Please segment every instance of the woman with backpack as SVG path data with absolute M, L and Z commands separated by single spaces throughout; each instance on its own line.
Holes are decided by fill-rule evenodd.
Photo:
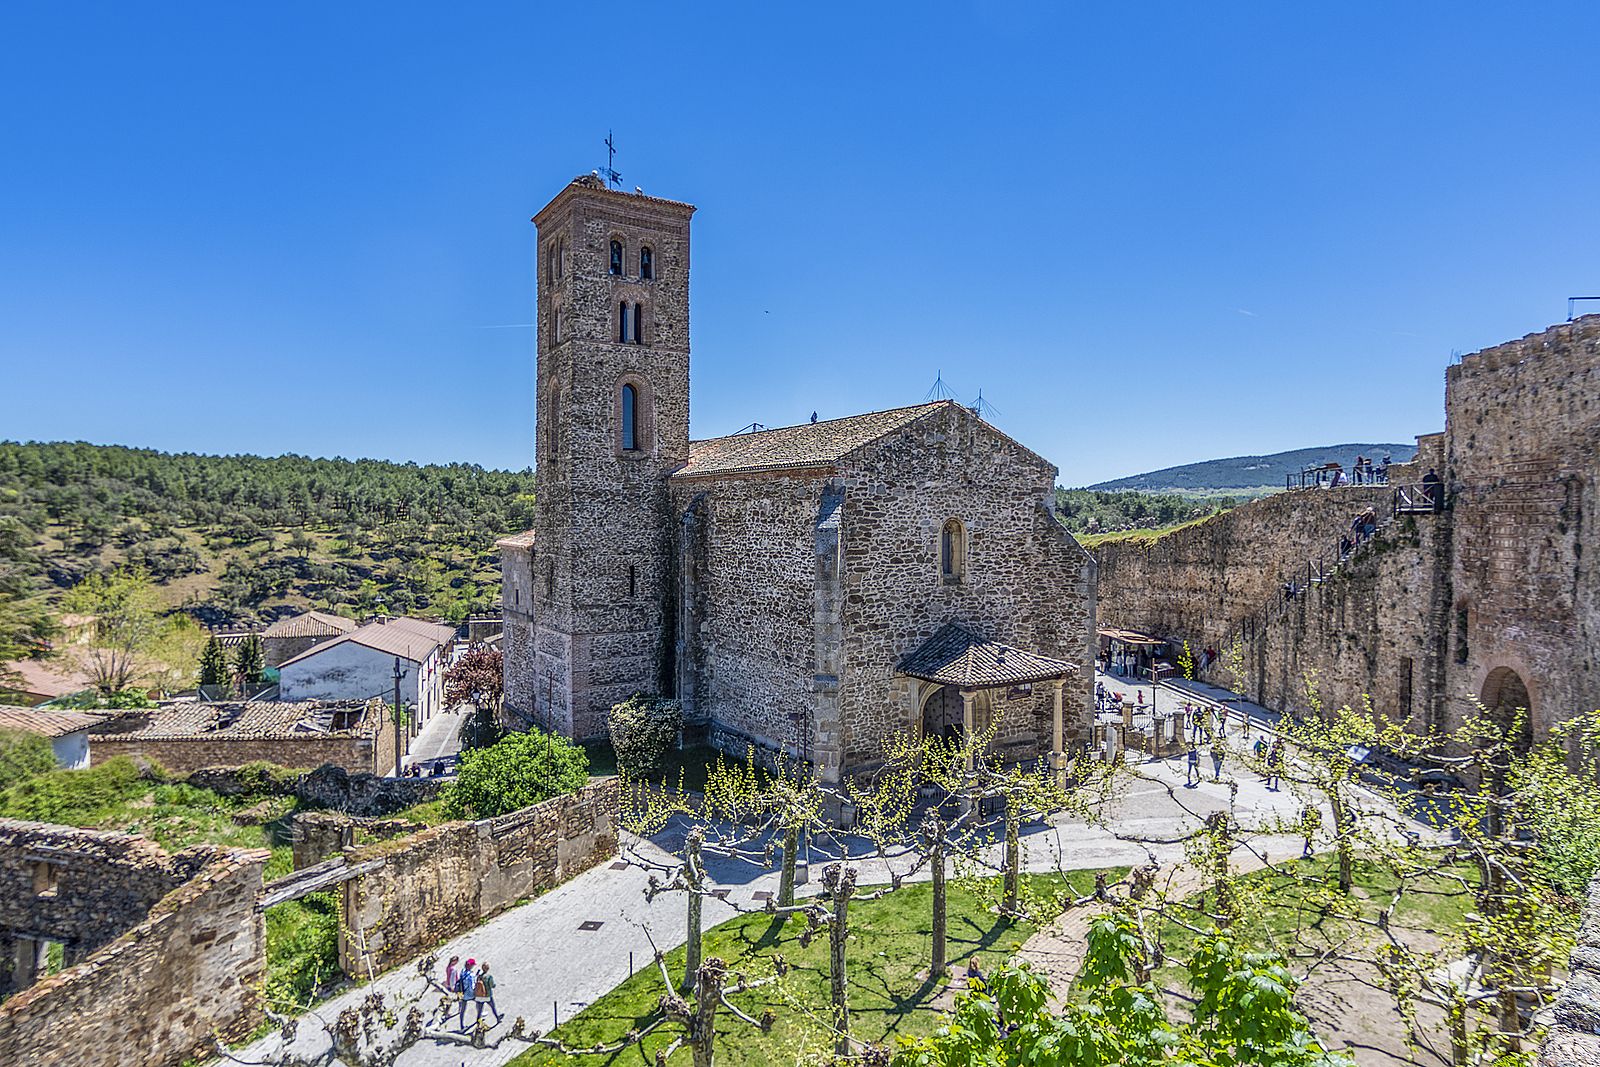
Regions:
M 486 961 L 479 965 L 475 995 L 476 1010 L 475 1025 L 481 1018 L 486 1003 L 494 1015 L 496 1026 L 503 1020 L 494 999 L 495 980 Z
M 475 1000 L 477 981 L 477 976 L 474 969 L 477 963 L 476 959 L 468 959 L 457 980 L 457 991 L 460 997 L 460 1003 L 458 1024 L 462 1032 L 466 1032 L 465 1015 L 467 1005 Z M 481 1018 L 481 1006 L 478 1013 Z

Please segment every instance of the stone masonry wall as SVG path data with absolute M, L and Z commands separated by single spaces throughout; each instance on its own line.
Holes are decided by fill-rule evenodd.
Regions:
M 980 636 L 1070 662 L 1081 668 L 1064 697 L 1064 726 L 1067 740 L 1087 738 L 1091 715 L 1095 609 L 1095 562 L 1058 523 L 1049 507 L 1056 474 L 1054 467 L 957 405 L 952 405 L 856 453 L 845 465 L 841 528 L 843 653 L 839 689 L 843 759 L 846 766 L 879 762 L 883 740 L 896 731 L 921 731 L 921 696 L 894 677 L 894 665 L 947 622 L 962 623 Z M 1007 702 L 997 742 L 1005 755 L 1019 759 L 1049 750 L 1054 689 L 1047 682 Z M 957 585 L 941 581 L 939 553 L 941 530 L 950 518 L 959 519 L 966 529 L 965 573 Z M 1003 691 L 986 694 L 985 709 L 998 712 Z
M 93 924 L 96 939 L 112 926 L 125 923 L 118 935 L 62 971 L 0 1002 L 0 1063 L 110 1067 L 171 1067 L 209 1054 L 213 1036 L 228 1040 L 244 1037 L 261 1019 L 258 991 L 265 974 L 265 925 L 256 909 L 267 851 L 194 848 L 170 857 L 137 837 L 5 821 L 0 824 L 0 864 L 9 883 L 18 864 L 32 865 L 31 855 L 42 852 L 63 862 L 58 901 L 40 900 L 37 892 L 8 883 L 1 893 L 8 925 L 18 908 L 38 910 L 31 933 L 50 936 L 74 921 Z M 143 903 L 163 881 L 177 884 L 147 907 Z M 89 914 L 72 918 L 61 907 L 69 900 Z
M 686 711 L 697 719 L 709 716 L 716 724 L 715 742 L 737 749 L 751 742 L 805 759 L 809 746 L 796 744 L 815 708 L 818 667 L 813 633 L 815 578 L 813 543 L 825 483 L 819 476 L 757 475 L 675 482 L 673 503 L 680 514 L 692 508 L 693 542 L 681 563 L 686 596 L 679 623 L 684 633 L 680 676 Z
M 1590 883 L 1583 914 L 1583 920 L 1571 958 L 1568 979 L 1555 1005 L 1555 1020 L 1540 1051 L 1538 1067 L 1600 1067 L 1600 877 Z
M 261 761 L 294 768 L 311 768 L 330 763 L 352 773 L 384 771 L 392 770 L 394 745 L 392 728 L 378 727 L 375 738 L 360 737 L 292 739 L 284 738 L 204 738 L 161 740 L 96 735 L 91 738 L 91 763 L 97 765 L 121 755 L 153 761 L 174 774 L 187 774 L 204 768 L 234 766 Z
M 1493 700 L 1486 687 L 1491 674 L 1506 667 L 1516 672 L 1528 689 L 1537 735 L 1555 723 L 1600 706 L 1600 495 L 1600 316 L 1592 315 L 1464 357 L 1446 376 L 1446 476 L 1452 507 L 1454 550 L 1451 578 L 1456 608 L 1466 623 L 1463 641 L 1453 634 L 1449 667 L 1455 715 L 1467 710 L 1469 696 Z
M 444 824 L 401 839 L 346 850 L 350 864 L 382 859 L 383 868 L 344 883 L 339 953 L 341 969 L 352 976 L 389 968 L 473 927 L 521 900 L 552 888 L 617 853 L 617 782 L 608 779 L 549 801 L 492 819 Z

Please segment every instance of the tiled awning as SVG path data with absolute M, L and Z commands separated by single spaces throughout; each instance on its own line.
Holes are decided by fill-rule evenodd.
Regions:
M 927 681 L 969 689 L 984 689 L 1066 678 L 1077 673 L 1078 667 L 1071 663 L 980 638 L 959 624 L 948 623 L 901 661 L 897 668 L 900 673 Z

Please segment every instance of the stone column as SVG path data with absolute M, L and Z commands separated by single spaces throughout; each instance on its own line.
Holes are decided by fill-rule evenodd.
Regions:
M 973 804 L 971 783 L 975 770 L 975 754 L 973 748 L 975 733 L 975 716 L 974 703 L 977 691 L 962 689 L 960 695 L 962 700 L 963 734 L 965 745 L 965 770 L 968 783 L 963 798 L 963 810 L 970 811 Z
M 1053 710 L 1051 758 L 1053 771 L 1058 782 L 1064 786 L 1066 765 L 1063 744 L 1064 740 L 1063 701 L 1064 679 L 1056 679 L 1053 684 Z

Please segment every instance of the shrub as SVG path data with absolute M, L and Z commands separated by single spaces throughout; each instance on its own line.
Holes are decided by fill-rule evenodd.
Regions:
M 677 743 L 682 727 L 681 705 L 675 700 L 658 698 L 637 693 L 626 701 L 613 706 L 608 714 L 607 725 L 619 769 L 630 775 L 643 775 L 658 769 L 667 752 Z
M 53 770 L 56 766 L 51 742 L 44 737 L 22 731 L 0 730 L 0 789 L 4 789 Z
M 588 781 L 587 753 L 565 738 L 534 729 L 526 733 L 513 733 L 491 746 L 462 753 L 456 785 L 446 796 L 453 816 L 481 818 L 504 814 L 580 788 Z

